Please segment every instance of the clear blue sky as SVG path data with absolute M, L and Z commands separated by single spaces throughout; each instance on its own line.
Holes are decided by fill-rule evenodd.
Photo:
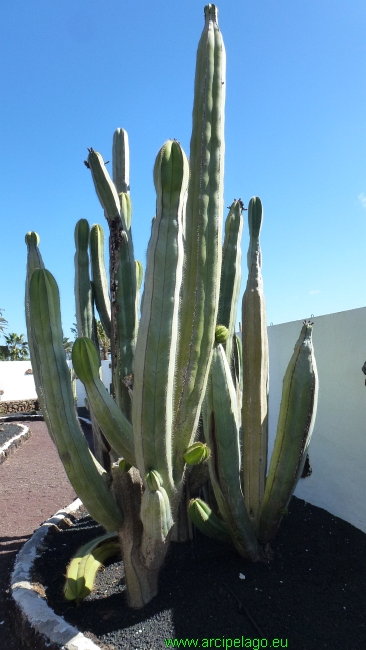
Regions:
M 122 126 L 129 133 L 131 157 L 131 190 L 135 255 L 144 264 L 155 200 L 152 172 L 156 153 L 167 138 L 177 138 L 189 156 L 196 47 L 203 27 L 203 1 L 145 0 L 134 2 L 123 0 L 28 0 L 24 2 L 0 1 L 1 96 L 0 109 L 1 165 L 0 220 L 1 225 L 0 304 L 9 323 L 8 332 L 26 333 L 24 310 L 24 291 L 26 256 L 25 233 L 34 229 L 41 237 L 41 250 L 46 267 L 53 273 L 60 287 L 64 334 L 69 337 L 75 313 L 73 290 L 74 225 L 81 218 L 106 225 L 89 173 L 83 163 L 91 146 L 110 160 L 113 131 Z M 225 206 L 240 196 L 247 206 L 250 196 L 260 196 L 265 207 L 262 233 L 263 273 L 268 322 L 278 323 L 365 306 L 366 274 L 366 0 L 222 0 L 218 4 L 220 25 L 227 51 Z M 243 293 L 246 275 L 247 223 L 243 235 Z

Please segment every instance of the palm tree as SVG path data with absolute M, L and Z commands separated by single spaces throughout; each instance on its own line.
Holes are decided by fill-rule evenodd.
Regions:
M 4 311 L 1 307 L 0 309 L 0 332 L 2 332 L 3 333 L 5 328 L 6 328 L 8 323 L 6 319 L 2 317 L 2 312 Z
M 24 336 L 22 333 L 20 336 L 15 333 L 10 333 L 8 336 L 4 335 L 6 343 L 7 353 L 4 351 L 7 357 L 7 360 L 16 361 L 29 359 L 28 342 L 24 340 Z
M 63 347 L 65 351 L 67 360 L 68 359 L 71 359 L 71 355 L 73 344 L 73 342 L 68 339 L 69 338 L 63 337 Z

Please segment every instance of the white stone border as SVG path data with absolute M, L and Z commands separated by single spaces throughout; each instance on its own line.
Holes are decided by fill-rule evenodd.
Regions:
M 21 428 L 21 432 L 10 439 L 1 446 L 0 447 L 0 464 L 2 464 L 10 455 L 15 449 L 19 447 L 20 443 L 29 438 L 30 434 L 29 427 L 25 425 L 19 424 Z M 1 419 L 0 423 L 2 423 Z
M 81 499 L 77 499 L 68 506 L 60 510 L 37 529 L 30 539 L 26 542 L 17 555 L 10 581 L 11 598 L 15 601 L 15 606 L 22 619 L 25 619 L 36 635 L 42 637 L 46 645 L 55 644 L 62 650 L 100 650 L 100 646 L 96 645 L 76 628 L 67 623 L 61 616 L 56 615 L 52 609 L 48 606 L 42 586 L 31 582 L 31 571 L 35 558 L 42 553 L 42 546 L 51 526 L 61 527 L 70 514 L 76 516 L 82 504 Z

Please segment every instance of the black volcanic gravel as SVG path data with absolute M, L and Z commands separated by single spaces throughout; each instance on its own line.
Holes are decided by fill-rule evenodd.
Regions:
M 142 610 L 132 610 L 126 606 L 122 561 L 111 561 L 97 576 L 95 591 L 78 607 L 62 598 L 63 574 L 72 554 L 83 544 L 104 532 L 86 513 L 73 527 L 49 537 L 47 550 L 36 561 L 33 579 L 45 585 L 49 606 L 105 650 L 158 650 L 168 647 L 164 639 L 201 639 L 194 647 L 209 647 L 203 639 L 251 639 L 251 644 L 231 647 L 271 647 L 272 638 L 282 639 L 282 646 L 295 650 L 366 650 L 366 535 L 351 525 L 321 509 L 293 497 L 289 506 L 289 515 L 285 517 L 273 545 L 274 559 L 268 564 L 252 564 L 242 559 L 230 545 L 219 544 L 197 533 L 195 543 L 172 544 L 161 574 L 159 594 Z M 268 645 L 258 645 L 257 638 L 268 639 Z
M 23 431 L 22 427 L 18 424 L 2 422 L 0 420 L 0 447 L 4 445 L 7 442 L 14 437 L 18 435 Z

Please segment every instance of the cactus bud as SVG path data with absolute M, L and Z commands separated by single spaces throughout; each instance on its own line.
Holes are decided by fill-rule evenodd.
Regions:
M 210 453 L 209 449 L 206 444 L 200 442 L 196 442 L 189 447 L 187 449 L 183 456 L 185 461 L 189 465 L 196 465 L 204 461 L 209 457 Z
M 31 244 L 38 246 L 40 241 L 40 237 L 39 236 L 36 232 L 32 231 L 30 231 L 26 234 L 25 239 L 25 241 L 27 245 L 28 246 L 33 245 Z
M 229 336 L 229 332 L 228 328 L 222 325 L 217 325 L 215 329 L 215 341 L 217 344 L 221 344 L 226 342 Z
M 149 490 L 154 491 L 158 490 L 162 485 L 163 482 L 161 477 L 159 473 L 155 470 L 151 470 L 146 474 L 145 479 L 146 483 L 149 489 Z
M 119 461 L 118 466 L 122 473 L 126 473 L 130 470 L 132 466 L 126 459 L 123 458 Z

